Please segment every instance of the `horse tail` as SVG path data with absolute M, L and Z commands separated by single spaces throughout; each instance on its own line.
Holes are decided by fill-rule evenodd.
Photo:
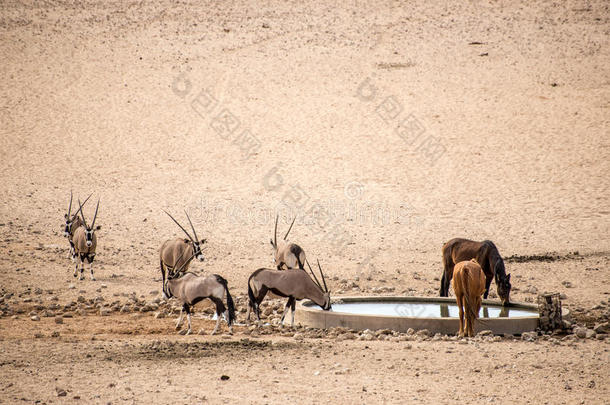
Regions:
M 215 275 L 217 281 L 224 287 L 226 295 L 227 307 L 229 314 L 228 319 L 227 321 L 229 326 L 232 325 L 232 324 L 235 319 L 235 311 L 234 302 L 228 288 L 227 280 L 222 277 L 219 275 Z
M 475 312 L 473 303 L 471 302 L 469 297 L 471 290 L 469 286 L 470 271 L 465 265 L 463 268 L 463 279 L 464 299 L 466 302 L 466 307 L 465 309 L 470 319 L 476 320 L 478 316 Z

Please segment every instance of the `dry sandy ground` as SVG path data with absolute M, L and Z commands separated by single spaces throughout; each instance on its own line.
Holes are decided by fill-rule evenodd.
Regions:
M 390 286 L 398 293 L 437 295 L 441 245 L 454 236 L 493 240 L 505 257 L 557 252 L 560 261 L 507 261 L 516 301 L 532 301 L 539 291 L 566 293 L 565 307 L 587 311 L 610 298 L 610 139 L 608 135 L 610 98 L 610 6 L 605 1 L 541 1 L 369 2 L 187 2 L 157 1 L 127 2 L 9 1 L 0 4 L 0 95 L 0 247 L 1 293 L 14 293 L 13 303 L 40 287 L 45 294 L 33 300 L 56 298 L 62 305 L 80 296 L 113 298 L 129 292 L 146 297 L 159 288 L 158 249 L 164 239 L 182 234 L 161 210 L 168 209 L 184 221 L 183 209 L 188 210 L 201 237 L 206 237 L 206 262 L 193 265 L 193 270 L 225 275 L 235 296 L 244 294 L 247 276 L 258 267 L 272 265 L 269 241 L 276 207 L 283 213 L 279 232 L 286 230 L 291 212 L 300 214 L 291 236 L 327 269 L 334 293 L 370 292 L 373 287 Z M 279 402 L 312 398 L 320 402 L 402 402 L 415 397 L 424 402 L 497 402 L 602 403 L 608 396 L 608 344 L 596 341 L 566 345 L 506 341 L 465 345 L 449 342 L 418 342 L 408 351 L 402 343 L 312 341 L 253 349 L 240 344 L 210 346 L 209 355 L 166 353 L 158 359 L 145 350 L 155 338 L 177 343 L 230 340 L 174 336 L 169 321 L 150 318 L 122 327 L 139 333 L 138 337 L 109 331 L 96 342 L 89 342 L 93 330 L 121 323 L 124 318 L 75 317 L 61 327 L 61 338 L 34 339 L 34 328 L 46 329 L 49 318 L 33 323 L 25 316 L 1 318 L 0 402 L 65 401 L 79 395 L 85 402 L 201 402 Z M 84 212 L 91 219 L 96 198 L 101 197 L 96 281 L 75 282 L 61 230 L 71 188 L 81 198 L 94 193 Z M 257 139 L 258 148 L 246 148 L 241 133 Z M 351 371 L 335 376 L 330 367 L 339 362 Z M 55 385 L 68 390 L 67 397 L 55 397 Z M 319 226 L 327 212 L 332 213 L 332 224 Z

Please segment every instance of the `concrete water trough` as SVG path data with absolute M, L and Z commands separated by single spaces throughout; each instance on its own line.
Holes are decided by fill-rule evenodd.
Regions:
M 333 299 L 332 310 L 324 311 L 310 301 L 304 300 L 298 306 L 295 315 L 295 321 L 305 326 L 320 328 L 344 327 L 356 330 L 372 329 L 370 330 L 389 329 L 404 333 L 410 328 L 417 330 L 427 329 L 432 334 L 439 333 L 453 335 L 459 330 L 458 309 L 454 298 L 398 296 L 365 296 L 363 297 L 341 297 Z M 479 315 L 481 322 L 477 321 L 475 331 L 490 330 L 495 334 L 519 334 L 536 329 L 539 323 L 538 309 L 536 305 L 513 303 L 508 307 L 502 307 L 498 301 L 484 300 Z

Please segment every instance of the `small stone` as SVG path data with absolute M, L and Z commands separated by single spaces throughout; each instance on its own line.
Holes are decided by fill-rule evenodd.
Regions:
M 101 309 L 100 310 L 100 315 L 103 316 L 108 316 L 112 313 L 111 312 L 109 309 L 103 308 Z
M 58 331 L 54 331 L 53 333 L 52 331 L 51 337 L 56 338 L 56 337 L 60 337 L 60 332 Z
M 605 333 L 610 333 L 610 324 L 607 322 L 603 322 L 605 323 L 597 323 L 593 329 L 595 332 L 600 334 Z
M 493 332 L 490 330 L 482 330 L 476 335 L 481 336 L 493 336 Z
M 230 377 L 226 375 L 223 375 L 219 378 L 223 381 L 229 380 L 230 378 Z
M 154 316 L 156 319 L 160 319 L 165 318 L 165 313 L 161 312 L 156 312 L 154 315 Z
M 29 318 L 33 321 L 40 321 L 40 317 L 38 315 L 34 315 Z
M 416 335 L 419 336 L 426 337 L 430 335 L 429 331 L 426 329 L 421 329 L 416 332 Z
M 63 317 L 61 316 L 56 316 L 54 319 L 56 324 L 63 324 Z
M 586 338 L 587 334 L 587 328 L 579 327 L 577 327 L 573 329 L 574 334 L 579 338 L 583 339 Z
M 60 388 L 56 388 L 56 394 L 58 397 L 62 397 L 67 395 L 67 394 L 65 390 Z
M 71 289 L 75 289 L 76 288 L 74 284 L 69 284 L 68 288 Z
M 531 342 L 536 340 L 538 336 L 539 335 L 535 332 L 523 332 L 521 335 L 521 339 L 527 341 Z

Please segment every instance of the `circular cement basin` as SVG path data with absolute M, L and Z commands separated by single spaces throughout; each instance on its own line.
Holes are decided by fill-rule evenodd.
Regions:
M 294 320 L 306 326 L 324 329 L 334 327 L 344 327 L 357 330 L 372 329 L 370 330 L 387 329 L 404 332 L 411 328 L 415 330 L 427 329 L 432 334 L 439 333 L 451 335 L 456 334 L 459 328 L 458 309 L 454 298 L 445 298 L 386 296 L 370 296 L 366 297 L 341 297 L 333 300 L 331 311 L 324 311 L 307 299 L 298 305 Z M 490 330 L 495 334 L 519 334 L 537 329 L 539 317 L 537 306 L 519 303 L 511 303 L 510 307 L 502 307 L 499 302 L 484 299 L 474 331 Z M 568 314 L 564 309 L 564 316 Z

